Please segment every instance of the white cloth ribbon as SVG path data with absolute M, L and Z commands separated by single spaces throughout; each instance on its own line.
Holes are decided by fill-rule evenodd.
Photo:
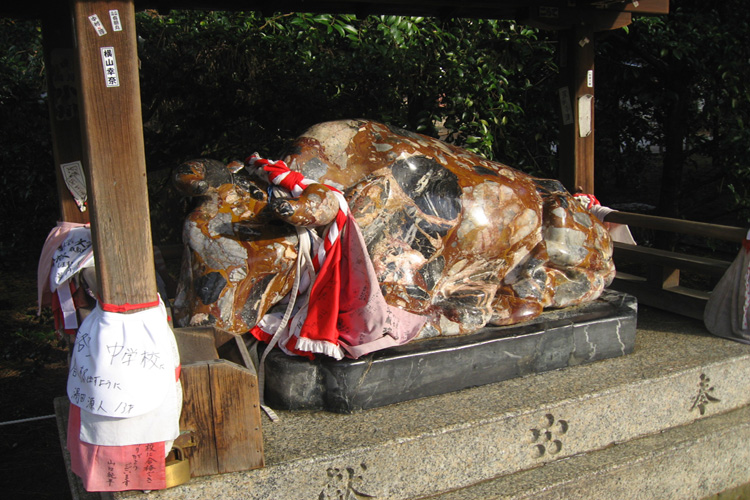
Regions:
M 599 220 L 603 222 L 608 229 L 611 237 L 613 241 L 634 245 L 637 245 L 627 225 L 607 222 L 604 221 L 606 215 L 616 210 L 600 205 L 593 205 L 589 209 Z
M 160 301 L 157 307 L 128 314 L 103 311 L 99 304 L 86 318 L 79 329 L 73 350 L 67 386 L 69 400 L 86 412 L 106 417 L 127 418 L 139 416 L 156 410 L 174 389 L 175 381 L 175 368 L 179 363 L 175 339 L 167 320 L 165 305 Z

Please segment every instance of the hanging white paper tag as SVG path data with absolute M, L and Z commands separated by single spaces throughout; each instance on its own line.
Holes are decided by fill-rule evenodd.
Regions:
M 578 113 L 579 135 L 581 137 L 588 137 L 592 131 L 592 113 L 593 95 L 587 94 L 578 98 Z
M 81 161 L 74 161 L 76 162 L 65 163 L 60 165 L 64 181 L 69 191 L 73 197 L 80 211 L 85 213 L 86 209 L 87 195 L 87 190 L 85 178 Z

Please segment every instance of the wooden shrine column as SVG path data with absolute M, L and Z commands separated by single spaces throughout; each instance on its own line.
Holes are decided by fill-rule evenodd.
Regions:
M 61 221 L 85 223 L 89 222 L 89 214 L 85 200 L 85 169 L 78 102 L 79 94 L 77 81 L 77 66 L 74 47 L 74 36 L 71 23 L 67 20 L 70 14 L 67 4 L 63 2 L 50 8 L 51 12 L 42 21 L 42 30 L 54 160 Z
M 631 23 L 634 4 L 621 5 L 622 10 L 592 9 L 585 6 L 576 7 L 574 2 L 569 2 L 568 8 L 540 7 L 531 11 L 525 22 L 538 28 L 558 31 L 558 55 L 560 74 L 558 93 L 561 120 L 559 154 L 560 162 L 559 179 L 570 192 L 594 193 L 594 154 L 595 58 L 595 34 L 600 31 L 618 29 Z M 665 2 L 669 0 L 652 0 L 656 2 Z
M 594 62 L 595 58 L 594 27 L 588 23 L 580 23 L 570 29 L 560 32 L 560 62 L 562 82 L 559 93 L 561 112 L 560 165 L 560 180 L 570 192 L 594 193 Z
M 594 151 L 595 129 L 594 111 L 595 101 L 595 36 L 597 32 L 621 28 L 631 23 L 633 14 L 667 14 L 669 10 L 669 0 L 642 0 L 638 1 L 603 4 L 597 8 L 570 0 L 567 8 L 541 7 L 530 12 L 529 23 L 540 28 L 559 30 L 559 55 L 561 83 L 558 91 L 561 111 L 560 166 L 559 178 L 570 192 L 594 193 Z
M 148 203 L 135 26 L 134 0 L 71 0 L 80 78 L 79 108 L 81 115 L 83 156 L 88 168 L 87 177 L 94 249 L 101 300 L 114 305 L 150 303 L 157 299 L 157 294 Z

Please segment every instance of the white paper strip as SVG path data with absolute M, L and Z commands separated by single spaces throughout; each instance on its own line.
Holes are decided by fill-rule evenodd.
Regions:
M 114 47 L 100 47 L 106 87 L 119 87 L 119 77 L 118 73 Z
M 593 95 L 587 94 L 578 98 L 578 113 L 579 135 L 581 137 L 588 137 L 592 131 L 592 113 Z
M 65 184 L 73 197 L 80 211 L 82 212 L 86 211 L 87 193 L 86 183 L 81 161 L 72 162 L 63 164 L 60 165 Z
M 122 25 L 120 20 L 119 11 L 117 10 L 110 10 L 109 12 L 112 28 L 114 32 L 122 31 Z

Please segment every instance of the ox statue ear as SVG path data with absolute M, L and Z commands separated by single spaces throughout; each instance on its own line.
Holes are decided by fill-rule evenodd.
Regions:
M 239 160 L 234 160 L 232 161 L 226 165 L 226 167 L 232 174 L 236 174 L 237 173 L 245 167 L 245 163 Z

